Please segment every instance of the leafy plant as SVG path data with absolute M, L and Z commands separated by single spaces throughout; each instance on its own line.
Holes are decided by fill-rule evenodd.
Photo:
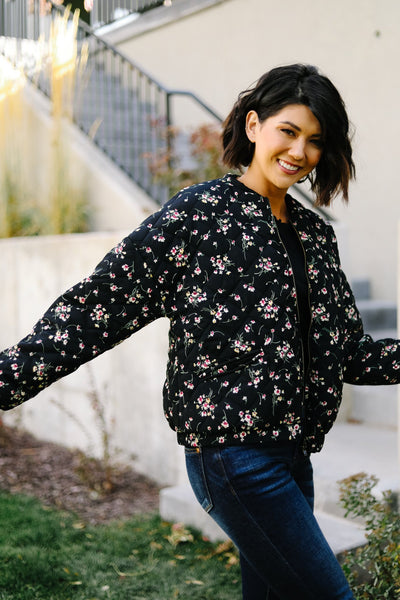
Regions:
M 185 187 L 200 182 L 217 178 L 225 174 L 226 170 L 222 162 L 222 144 L 220 126 L 204 124 L 192 131 L 189 135 L 178 128 L 172 127 L 167 128 L 165 132 L 165 148 L 152 155 L 148 155 L 149 167 L 155 182 L 167 186 L 170 196 Z M 184 156 L 186 148 L 188 156 Z
M 366 536 L 366 545 L 346 553 L 343 564 L 343 568 L 357 600 L 395 600 L 400 598 L 400 519 L 395 496 L 389 491 L 384 492 L 380 499 L 374 491 L 378 482 L 377 478 L 360 473 L 340 481 L 341 501 L 346 511 L 346 516 L 362 518 L 365 524 Z

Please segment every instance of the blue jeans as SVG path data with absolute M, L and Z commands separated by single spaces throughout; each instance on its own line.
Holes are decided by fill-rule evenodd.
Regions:
M 186 463 L 189 479 L 196 496 L 202 506 L 227 534 L 239 549 L 241 563 L 243 600 L 355 600 L 341 568 L 323 535 L 313 514 L 313 502 L 314 496 L 312 466 L 309 457 L 299 453 L 297 444 L 289 444 L 264 447 L 247 446 L 218 448 L 185 449 Z

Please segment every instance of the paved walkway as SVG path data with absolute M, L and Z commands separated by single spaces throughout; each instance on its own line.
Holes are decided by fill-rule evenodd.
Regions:
M 377 490 L 385 490 L 390 489 L 394 491 L 400 490 L 400 475 L 397 430 L 393 428 L 376 426 L 364 424 L 336 423 L 327 437 L 323 450 L 312 457 L 316 488 L 316 510 L 322 510 L 336 514 L 343 513 L 336 505 L 338 497 L 338 481 L 346 477 L 362 472 L 377 476 L 379 480 Z
M 400 472 L 398 454 L 398 438 L 396 429 L 362 424 L 336 423 L 328 435 L 322 452 L 313 456 L 312 460 L 314 469 L 316 498 L 316 514 L 321 527 L 331 546 L 337 554 L 346 549 L 357 546 L 363 542 L 363 533 L 359 526 L 348 519 L 343 518 L 344 512 L 339 499 L 339 487 L 337 482 L 344 478 L 361 472 L 378 477 L 379 481 L 376 490 L 378 494 L 385 490 L 400 491 Z

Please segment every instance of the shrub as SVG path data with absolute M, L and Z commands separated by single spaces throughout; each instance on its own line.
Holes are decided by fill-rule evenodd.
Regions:
M 220 127 L 215 125 L 203 124 L 188 134 L 174 127 L 167 128 L 165 132 L 165 148 L 154 154 L 147 156 L 150 170 L 155 182 L 167 186 L 170 197 L 181 189 L 190 185 L 217 178 L 225 174 L 226 170 L 222 162 L 222 143 Z
M 343 564 L 343 568 L 357 600 L 394 600 L 400 598 L 400 517 L 395 496 L 389 491 L 384 492 L 380 499 L 374 489 L 378 482 L 376 477 L 361 473 L 340 481 L 341 501 L 346 511 L 346 516 L 362 518 L 365 524 L 366 536 L 366 545 L 346 553 Z

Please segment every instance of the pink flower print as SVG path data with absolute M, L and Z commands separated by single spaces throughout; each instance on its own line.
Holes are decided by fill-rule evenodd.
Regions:
M 115 247 L 114 252 L 117 256 L 123 253 L 124 247 L 125 247 L 124 243 L 122 243 Z

